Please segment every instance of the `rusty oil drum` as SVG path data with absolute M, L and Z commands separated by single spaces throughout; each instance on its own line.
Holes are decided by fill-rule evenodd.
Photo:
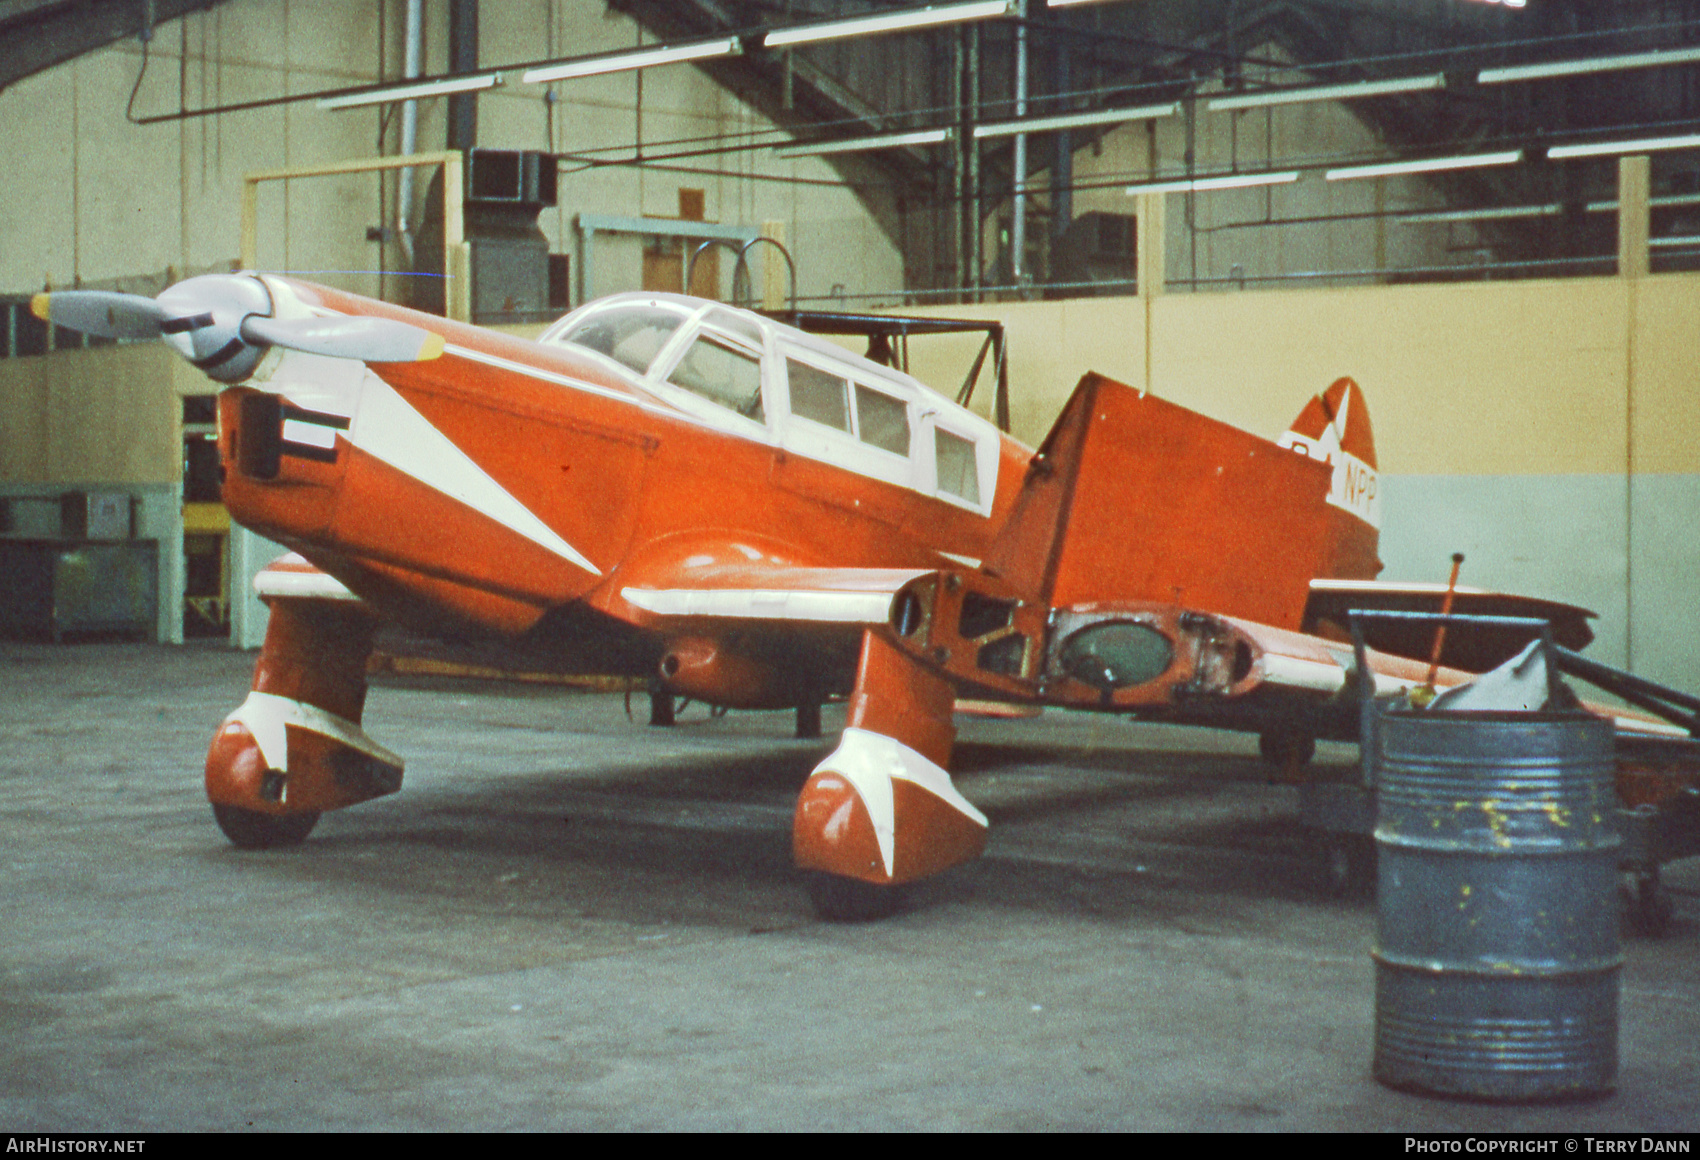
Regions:
M 1613 726 L 1606 719 L 1582 712 L 1542 713 L 1393 711 L 1376 723 L 1378 906 L 1374 1075 L 1386 1085 L 1433 1094 L 1510 1102 L 1573 1098 L 1610 1092 L 1616 1077 L 1621 944 L 1618 928 Z

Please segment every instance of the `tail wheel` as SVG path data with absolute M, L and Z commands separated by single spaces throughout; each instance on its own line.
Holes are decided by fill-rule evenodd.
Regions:
M 903 904 L 905 893 L 901 887 L 877 884 L 828 873 L 811 873 L 808 882 L 808 890 L 813 907 L 820 918 L 834 922 L 866 922 L 886 917 L 896 912 Z
M 297 845 L 304 841 L 320 818 L 320 812 L 307 812 L 277 815 L 214 803 L 212 807 L 216 822 L 227 838 L 239 849 L 264 849 Z

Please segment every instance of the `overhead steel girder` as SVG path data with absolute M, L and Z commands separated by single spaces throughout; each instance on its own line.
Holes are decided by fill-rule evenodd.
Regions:
M 22 79 L 118 41 L 137 35 L 149 24 L 148 9 L 152 7 L 151 26 L 155 27 L 190 13 L 213 8 L 226 0 L 155 0 L 147 6 L 135 0 L 0 0 L 0 90 Z
M 893 129 L 888 112 L 871 105 L 798 53 L 792 53 L 791 101 L 785 101 L 784 67 L 778 54 L 764 52 L 697 62 L 697 67 L 781 128 L 807 132 L 821 124 L 855 122 L 863 126 L 845 136 L 873 134 Z M 905 245 L 904 216 L 897 207 L 907 196 L 923 202 L 931 198 L 937 178 L 921 151 L 901 149 L 857 154 L 829 154 L 819 157 L 836 171 L 893 241 Z M 736 10 L 714 0 L 609 0 L 609 8 L 629 16 L 662 40 L 681 40 L 749 28 Z

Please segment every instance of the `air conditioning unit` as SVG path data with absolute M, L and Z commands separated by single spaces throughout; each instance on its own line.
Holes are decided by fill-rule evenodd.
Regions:
M 475 149 L 468 151 L 464 199 L 465 237 L 471 252 L 471 291 L 472 321 L 481 324 L 526 323 L 552 319 L 548 241 L 536 223 L 540 211 L 557 203 L 557 172 L 554 158 L 545 152 Z M 440 172 L 429 187 L 425 218 L 415 244 L 415 272 L 442 275 L 442 185 Z M 417 278 L 412 305 L 434 313 L 445 313 L 443 278 Z

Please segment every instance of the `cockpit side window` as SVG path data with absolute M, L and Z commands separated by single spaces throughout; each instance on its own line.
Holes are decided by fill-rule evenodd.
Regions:
M 702 333 L 695 339 L 668 377 L 668 382 L 758 422 L 766 421 L 762 399 L 760 359 Z
M 791 359 L 787 359 L 791 413 L 846 433 L 851 431 L 848 384 L 845 378 Z
M 939 428 L 934 429 L 936 477 L 939 490 L 977 506 L 980 500 L 976 446 L 974 442 Z
M 644 374 L 669 339 L 685 320 L 684 314 L 654 306 L 632 305 L 595 313 L 582 321 L 560 340 L 607 355 L 640 374 Z
M 910 452 L 910 431 L 906 402 L 857 382 L 855 389 L 858 439 L 869 445 L 907 457 Z

